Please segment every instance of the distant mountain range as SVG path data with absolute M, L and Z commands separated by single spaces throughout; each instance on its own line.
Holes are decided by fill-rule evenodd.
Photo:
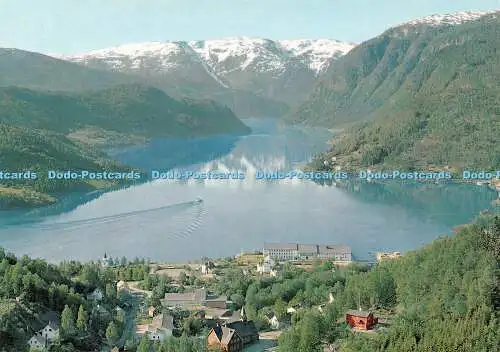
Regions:
M 164 90 L 174 97 L 183 96 L 201 97 L 215 100 L 232 108 L 239 117 L 259 116 L 280 116 L 286 113 L 290 107 L 306 99 L 317 79 L 335 60 L 349 52 L 356 45 L 327 39 L 309 40 L 293 40 L 273 41 L 268 39 L 242 37 L 216 40 L 195 41 L 157 42 L 131 44 L 79 54 L 57 57 L 93 68 L 130 74 L 145 79 L 148 83 Z

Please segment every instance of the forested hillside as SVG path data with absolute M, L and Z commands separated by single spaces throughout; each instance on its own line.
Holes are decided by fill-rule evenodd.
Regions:
M 211 135 L 226 133 L 243 134 L 248 133 L 250 129 L 237 118 L 229 108 L 222 107 L 210 101 L 188 100 L 176 101 L 158 89 L 134 85 L 121 85 L 106 90 L 77 93 L 51 93 L 12 87 L 0 89 L 0 159 L 2 170 L 16 172 L 31 170 L 39 173 L 37 180 L 0 180 L 0 208 L 30 205 L 42 205 L 56 201 L 50 194 L 57 192 L 79 189 L 82 185 L 93 188 L 114 184 L 110 182 L 92 182 L 80 180 L 63 181 L 48 180 L 46 176 L 48 170 L 129 171 L 126 167 L 116 165 L 93 147 L 96 141 L 105 144 L 114 140 L 126 141 L 135 138 L 167 137 L 180 138 Z
M 419 250 L 406 254 L 402 258 L 377 264 L 372 270 L 365 272 L 351 272 L 331 288 L 334 295 L 334 303 L 327 304 L 324 315 L 313 309 L 303 311 L 299 319 L 292 321 L 292 328 L 280 337 L 280 351 L 293 352 L 323 351 L 322 343 L 330 344 L 342 352 L 363 352 L 386 351 L 394 352 L 419 351 L 447 352 L 451 351 L 468 352 L 487 352 L 495 350 L 500 344 L 499 310 L 500 306 L 500 276 L 499 272 L 500 250 L 500 217 L 480 217 L 474 224 L 462 227 L 455 235 L 439 239 Z M 385 329 L 379 329 L 374 334 L 353 333 L 343 322 L 345 311 L 359 306 L 390 316 Z
M 335 156 L 342 163 L 354 166 L 367 166 L 380 164 L 402 166 L 407 168 L 450 165 L 458 167 L 494 167 L 500 165 L 500 146 L 497 139 L 500 134 L 500 54 L 500 16 L 489 15 L 475 21 L 455 26 L 432 27 L 425 25 L 407 25 L 389 30 L 382 35 L 360 45 L 332 66 L 326 78 L 317 87 L 310 101 L 302 106 L 292 117 L 292 121 L 324 125 L 329 127 L 348 124 L 362 120 L 366 121 L 348 129 L 335 140 L 331 151 L 323 156 L 319 164 Z
M 57 200 L 49 194 L 85 187 L 86 189 L 113 185 L 112 181 L 104 182 L 94 182 L 87 180 L 47 180 L 47 170 L 61 170 L 130 171 L 125 167 L 117 164 L 107 159 L 105 155 L 86 146 L 76 143 L 61 135 L 53 132 L 9 125 L 0 124 L 0 163 L 4 172 L 17 172 L 32 171 L 38 174 L 38 179 L 19 180 L 0 180 L 0 209 L 5 208 L 50 204 Z
M 228 109 L 209 101 L 174 100 L 158 89 L 136 85 L 121 85 L 110 89 L 73 94 L 51 93 L 15 88 L 4 88 L 0 90 L 0 122 L 66 133 L 88 126 L 93 126 L 112 131 L 145 135 L 149 137 L 181 137 L 231 132 L 244 134 L 250 130 Z

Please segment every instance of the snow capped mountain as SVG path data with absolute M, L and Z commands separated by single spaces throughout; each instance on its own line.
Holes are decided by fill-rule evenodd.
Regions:
M 410 25 L 417 25 L 424 24 L 433 26 L 448 25 L 456 25 L 464 23 L 470 21 L 475 20 L 492 12 L 466 11 L 449 14 L 435 14 L 403 23 L 399 26 Z
M 310 68 L 317 72 L 321 72 L 326 69 L 332 58 L 338 58 L 349 52 L 355 45 L 351 43 L 347 43 L 333 40 L 321 39 L 316 40 L 284 40 L 278 41 L 282 48 L 301 61 L 306 62 Z
M 149 67 L 155 62 L 156 69 L 167 71 L 185 65 L 180 59 L 205 63 L 212 71 L 219 75 L 224 75 L 234 71 L 243 71 L 250 68 L 260 71 L 279 73 L 284 72 L 290 61 L 298 62 L 318 74 L 327 66 L 329 61 L 345 54 L 353 48 L 354 44 L 325 39 L 313 40 L 292 40 L 276 41 L 260 38 L 237 37 L 217 40 L 156 42 L 129 44 L 90 52 L 58 57 L 66 60 L 86 64 L 99 62 L 111 69 L 117 70 L 134 71 Z
M 281 111 L 305 98 L 322 72 L 335 60 L 349 52 L 356 45 L 327 39 L 309 40 L 291 40 L 275 41 L 262 38 L 234 37 L 214 40 L 153 42 L 129 44 L 84 53 L 57 57 L 94 68 L 116 71 L 142 76 L 147 83 L 165 90 L 170 94 L 196 97 L 203 96 L 232 106 L 237 105 L 248 107 L 258 104 L 258 100 L 249 98 L 248 94 L 280 103 L 274 107 Z M 231 97 L 236 92 L 237 96 Z

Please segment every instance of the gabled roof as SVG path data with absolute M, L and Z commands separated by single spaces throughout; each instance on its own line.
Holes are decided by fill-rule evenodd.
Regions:
M 173 321 L 173 317 L 169 315 L 165 314 L 160 314 L 153 318 L 153 322 L 151 323 L 151 327 L 154 329 L 166 329 L 173 330 L 174 328 Z
M 275 315 L 276 314 L 272 311 L 268 312 L 265 314 L 268 319 L 272 319 Z
M 57 327 L 57 329 L 59 328 L 60 324 L 60 320 L 59 315 L 57 312 L 53 311 L 47 311 L 39 315 L 38 319 L 34 319 L 30 324 L 30 328 L 34 331 L 39 331 L 44 328 L 50 323 L 54 324 L 51 328 Z
M 31 341 L 33 340 L 39 343 L 40 345 L 45 346 L 45 338 L 44 338 L 41 336 L 37 334 L 35 334 L 35 336 L 34 334 L 30 340 Z
M 229 328 L 218 324 L 212 328 L 219 341 L 222 345 L 228 345 L 232 339 L 235 335 L 239 337 L 235 329 Z
M 236 333 L 236 330 L 225 327 L 222 327 L 222 334 L 221 343 L 225 345 L 228 345 L 233 337 Z
M 53 321 L 49 321 L 49 323 L 47 325 L 53 330 L 59 330 L 59 325 L 58 323 Z
M 258 331 L 255 325 L 252 321 L 242 322 L 244 321 L 237 321 L 225 324 L 226 327 L 236 330 L 236 331 L 241 338 L 244 338 L 248 336 L 258 335 Z
M 346 314 L 359 317 L 365 317 L 365 318 L 369 316 L 369 315 L 373 313 L 369 311 L 355 310 L 348 310 L 346 313 Z
M 181 301 L 187 302 L 185 301 L 191 301 L 194 303 L 198 303 L 203 301 L 206 300 L 207 293 L 205 289 L 203 287 L 202 289 L 198 289 L 193 292 L 185 293 L 166 293 L 165 296 L 165 301 L 170 301 L 174 302 Z

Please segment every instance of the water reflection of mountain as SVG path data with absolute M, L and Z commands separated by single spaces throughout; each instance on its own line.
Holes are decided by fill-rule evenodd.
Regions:
M 306 162 L 315 154 L 326 149 L 326 142 L 331 134 L 323 129 L 311 129 L 300 127 L 279 127 L 275 120 L 263 119 L 249 119 L 243 122 L 252 128 L 253 133 L 245 137 L 224 135 L 202 138 L 178 140 L 154 140 L 149 144 L 110 152 L 113 158 L 123 163 L 148 170 L 183 168 L 191 169 L 200 167 L 204 169 L 210 165 L 223 165 L 232 170 L 245 170 L 246 167 L 264 169 L 281 168 L 292 168 L 297 164 Z
M 110 156 L 114 159 L 128 165 L 148 170 L 155 169 L 168 169 L 192 164 L 203 163 L 223 156 L 231 152 L 235 145 L 241 137 L 239 136 L 224 135 L 220 136 L 216 136 L 188 139 L 170 139 L 154 140 L 145 145 L 132 147 L 121 150 L 110 151 Z
M 466 222 L 483 210 L 496 198 L 496 194 L 485 187 L 481 187 L 449 183 L 445 184 L 424 184 L 392 182 L 380 183 L 382 184 L 350 183 L 345 189 L 349 195 L 366 203 L 377 205 L 383 204 L 394 206 L 399 206 L 428 221 L 436 221 L 450 227 L 456 225 L 457 221 Z

